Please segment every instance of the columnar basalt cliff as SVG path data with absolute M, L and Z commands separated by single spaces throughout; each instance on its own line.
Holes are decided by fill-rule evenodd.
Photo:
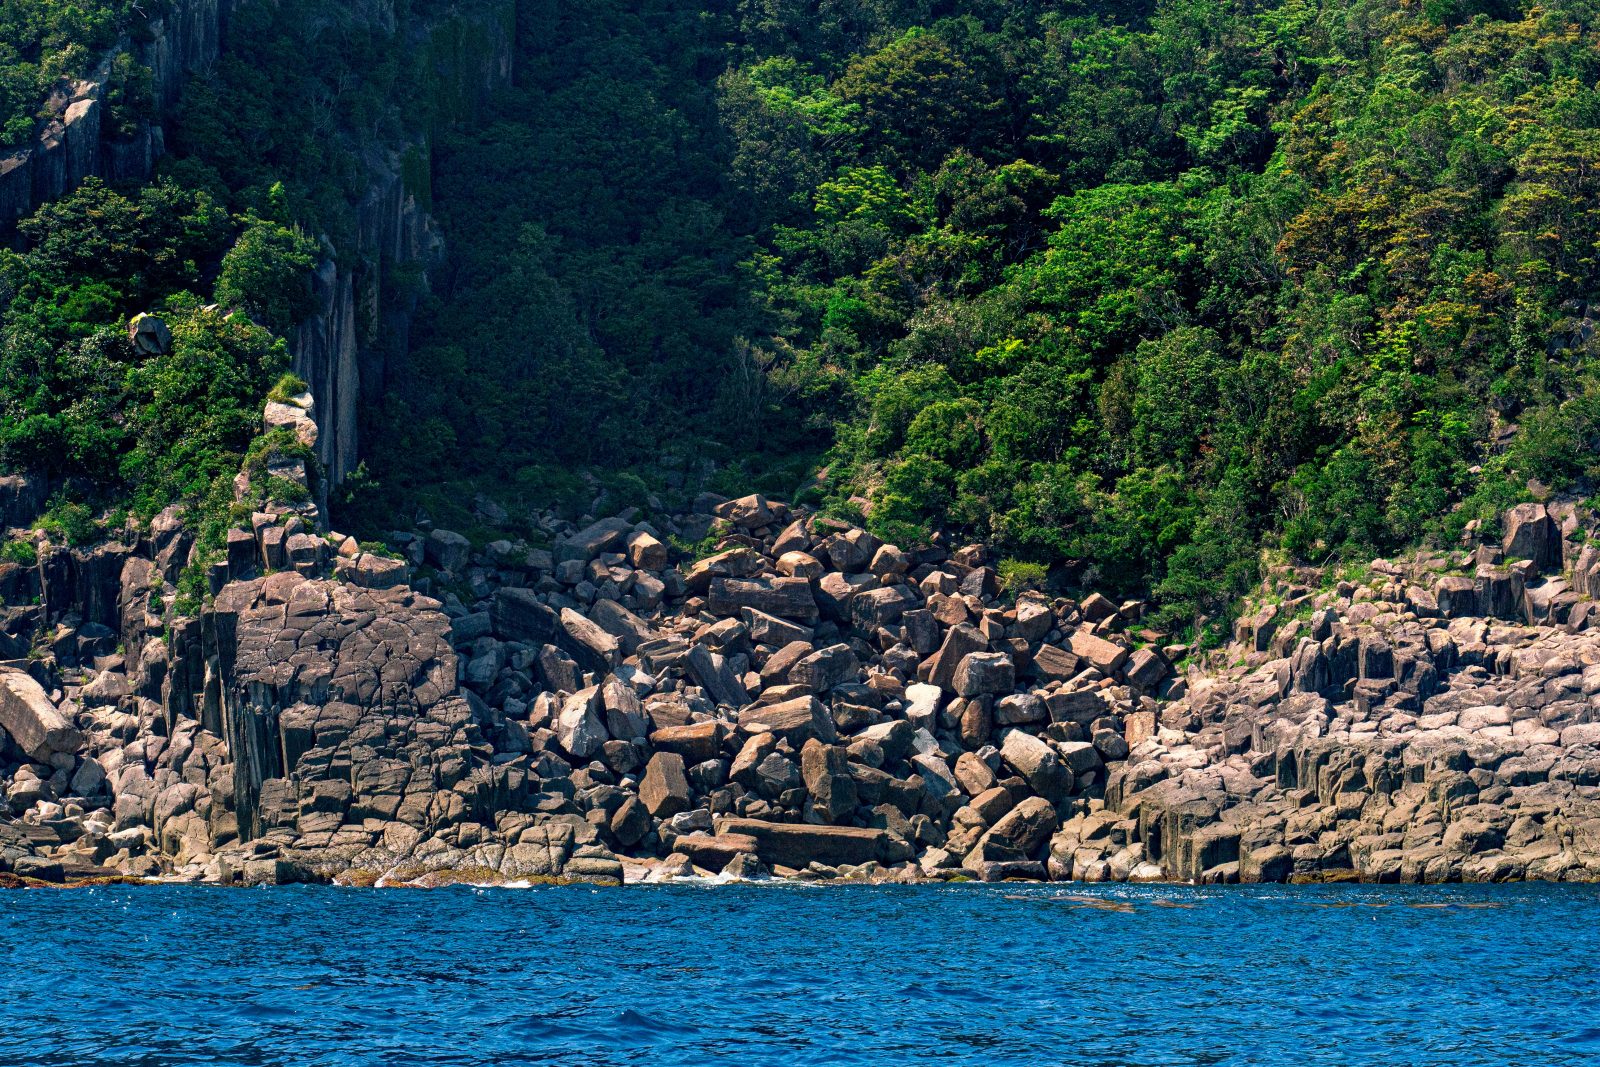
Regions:
M 43 549 L 37 566 L 0 565 L 9 661 L 0 665 L 0 727 L 4 727 L 2 863 L 22 880 L 120 873 L 247 881 L 636 880 L 721 871 L 736 876 L 1235 881 L 1596 879 L 1600 872 L 1600 642 L 1591 625 L 1600 555 L 1585 540 L 1596 519 L 1570 505 L 1525 505 L 1508 514 L 1504 538 L 1372 568 L 1319 591 L 1308 572 L 1274 578 L 1228 648 L 1206 659 L 1140 628 L 1141 604 L 1003 592 L 982 548 L 902 550 L 855 529 L 760 498 L 701 498 L 695 511 L 652 523 L 631 512 L 577 526 L 541 516 L 551 548 L 506 539 L 478 547 L 446 529 L 415 534 L 407 564 L 320 529 L 310 396 L 268 408 L 267 425 L 293 431 L 263 468 L 306 489 L 292 505 L 262 505 L 230 535 L 227 560 L 213 568 L 214 601 L 197 617 L 175 616 L 173 583 L 192 541 L 170 514 L 139 537 L 90 551 Z M 721 531 L 716 552 L 674 565 L 668 536 L 696 539 Z M 260 499 L 242 474 L 240 500 Z
M 84 179 L 95 175 L 116 182 L 148 179 L 165 147 L 160 115 L 176 101 L 187 77 L 218 59 L 228 17 L 240 0 L 157 0 L 139 32 L 122 41 L 89 77 L 64 85 L 47 103 L 48 116 L 35 144 L 0 157 L 0 238 L 10 234 L 18 220 L 76 188 Z M 113 56 L 124 51 L 150 72 L 157 113 L 143 118 L 130 136 L 116 135 L 105 128 L 105 96 L 111 74 Z
M 331 482 L 341 481 L 358 463 L 357 413 L 363 400 L 381 396 L 385 383 L 384 352 L 404 347 L 419 283 L 438 259 L 441 243 L 418 189 L 409 187 L 404 160 L 410 155 L 421 170 L 427 166 L 432 130 L 413 128 L 404 142 L 369 147 L 363 152 L 368 184 L 349 209 L 347 235 L 337 242 L 325 239 L 326 255 L 312 278 L 316 311 L 292 330 L 291 347 L 295 371 L 309 383 L 324 415 L 319 457 Z M 50 114 L 35 144 L 0 159 L 0 239 L 12 234 L 17 221 L 96 176 L 116 183 L 148 180 L 166 149 L 163 123 L 190 76 L 214 64 L 228 46 L 228 20 L 247 0 L 166 0 L 104 59 L 90 77 L 63 86 L 49 103 Z M 470 120 L 479 100 L 512 79 L 515 0 L 478 0 L 430 21 L 401 26 L 391 1 L 364 7 L 359 15 L 397 34 L 397 45 L 436 56 L 429 84 L 420 88 L 438 125 Z M 125 52 L 150 72 L 155 107 L 131 135 L 116 135 L 105 127 L 106 99 L 114 56 Z
M 359 463 L 358 413 L 363 403 L 382 396 L 386 382 L 385 353 L 405 349 L 418 283 L 438 261 L 441 242 L 418 190 L 409 186 L 404 161 L 408 155 L 426 167 L 431 131 L 422 130 L 411 141 L 367 152 L 367 188 L 351 209 L 348 240 L 330 250 L 312 278 L 317 310 L 295 328 L 291 346 L 296 373 L 308 382 L 323 418 L 318 454 L 329 481 L 337 484 Z M 461 10 L 440 24 L 416 26 L 408 46 L 420 49 L 433 34 L 449 38 L 454 47 L 432 49 L 444 57 L 426 94 L 435 100 L 439 123 L 468 121 L 478 101 L 495 89 L 509 83 L 513 73 L 514 0 L 486 0 Z

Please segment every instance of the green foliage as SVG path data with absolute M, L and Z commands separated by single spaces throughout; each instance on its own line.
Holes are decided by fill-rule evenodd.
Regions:
M 310 274 L 316 264 L 317 244 L 302 231 L 251 215 L 247 218 L 245 228 L 223 258 L 214 289 L 217 301 L 227 306 L 242 309 L 258 322 L 270 329 L 281 332 L 305 318 L 314 310 Z
M 887 3 L 818 27 L 775 5 L 740 18 L 743 65 L 721 79 L 725 126 L 736 140 L 731 175 L 757 207 L 756 301 L 776 377 L 835 367 L 835 387 L 810 394 L 798 420 L 831 431 L 826 500 L 869 497 L 873 527 L 905 536 L 941 527 L 994 540 L 1014 558 L 1044 564 L 1084 559 L 1091 580 L 1161 598 L 1164 623 L 1214 635 L 1231 599 L 1254 582 L 1263 547 L 1311 562 L 1389 551 L 1420 538 L 1451 539 L 1465 522 L 1524 494 L 1523 481 L 1584 490 L 1600 476 L 1590 320 L 1600 193 L 1587 177 L 1600 158 L 1600 94 L 1595 93 L 1600 15 L 1585 5 L 1364 3 L 1349 7 L 1166 0 L 1141 10 L 1112 5 L 980 4 L 941 22 L 920 5 Z
M 1042 564 L 1011 559 L 1001 561 L 996 569 L 1002 590 L 1012 593 L 1028 589 L 1036 589 L 1042 587 L 1048 576 L 1048 569 Z
M 38 520 L 38 528 L 71 546 L 78 547 L 92 544 L 102 536 L 102 530 L 90 507 L 83 503 L 66 498 L 58 497 Z
M 494 96 L 476 122 L 439 134 L 431 190 L 451 260 L 417 310 L 409 353 L 395 353 L 387 377 L 394 387 L 370 415 L 367 462 L 394 505 L 412 506 L 443 480 L 495 482 L 503 495 L 556 504 L 572 495 L 567 475 L 583 465 L 615 470 L 652 463 L 662 452 L 695 453 L 716 448 L 707 438 L 751 440 L 760 434 L 765 400 L 783 395 L 763 374 L 760 353 L 735 347 L 739 326 L 747 322 L 740 290 L 751 245 L 732 230 L 710 71 L 723 67 L 714 24 L 689 4 L 561 1 L 530 10 L 518 26 L 518 84 Z M 802 101 L 808 90 L 794 81 L 793 107 L 825 112 L 827 104 Z M 764 83 L 779 97 L 779 74 Z
M 1231 601 L 1259 578 L 1263 552 L 1307 562 L 1357 559 L 1427 538 L 1446 540 L 1542 485 L 1594 492 L 1600 433 L 1593 313 L 1600 259 L 1600 10 L 1575 0 L 1363 0 L 1350 4 L 1228 0 L 796 3 L 561 0 L 521 5 L 515 44 L 518 79 L 467 125 L 473 30 L 445 4 L 416 0 L 392 28 L 319 0 L 241 6 L 227 57 L 191 87 L 172 123 L 170 181 L 133 191 L 90 183 L 23 226 L 24 247 L 0 255 L 0 462 L 83 480 L 149 508 L 171 498 L 203 499 L 245 448 L 261 398 L 284 367 L 272 335 L 305 314 L 318 233 L 349 249 L 349 206 L 364 194 L 364 160 L 381 147 L 397 155 L 404 188 L 437 211 L 451 259 L 428 279 L 391 271 L 387 311 L 416 308 L 410 351 L 383 353 L 394 389 L 362 415 L 371 467 L 339 504 L 370 529 L 415 506 L 440 507 L 459 487 L 586 509 L 596 491 L 577 472 L 596 466 L 612 502 L 641 503 L 654 491 L 805 485 L 808 498 L 904 544 L 941 532 L 991 539 L 1018 568 L 1081 562 L 1090 581 L 1160 599 L 1157 621 L 1206 641 L 1225 631 Z M 0 129 L 32 124 L 45 80 L 71 69 L 128 13 L 107 0 L 71 8 L 28 0 L 0 15 Z M 122 327 L 138 311 L 158 312 L 174 331 L 171 352 L 135 351 Z M 136 121 L 147 89 L 127 62 L 117 69 L 113 122 Z M 202 312 L 206 292 L 262 324 Z
M 0 562 L 16 564 L 25 567 L 32 567 L 37 564 L 38 558 L 36 547 L 32 542 L 18 539 L 5 541 L 0 547 Z
M 42 471 L 56 479 L 82 479 L 89 499 L 127 503 L 144 516 L 205 491 L 215 478 L 236 472 L 243 449 L 255 433 L 268 387 L 286 367 L 285 344 L 249 319 L 206 307 L 195 294 L 229 246 L 233 225 L 208 194 L 166 182 L 122 192 L 93 179 L 22 223 L 23 248 L 0 256 L 0 466 Z M 163 341 L 153 349 L 132 343 L 126 325 L 133 312 L 153 310 Z M 72 504 L 55 517 L 67 540 L 79 544 L 92 531 Z M 278 272 L 306 270 L 309 261 L 291 259 Z
M 268 400 L 280 403 L 289 403 L 305 394 L 309 389 L 309 385 L 302 379 L 292 373 L 284 373 L 268 392 Z
M 139 9 L 131 0 L 77 0 L 73 4 L 54 0 L 6 0 L 0 7 L 0 148 L 23 144 L 35 134 L 37 114 L 60 79 L 85 75 L 113 43 L 131 13 Z M 113 71 L 117 86 L 124 87 L 132 70 L 125 64 Z M 119 123 L 125 114 L 118 109 L 126 101 L 112 97 L 112 123 Z

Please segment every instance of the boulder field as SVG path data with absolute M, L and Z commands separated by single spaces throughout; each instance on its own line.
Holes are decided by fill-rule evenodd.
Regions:
M 395 536 L 402 560 L 322 532 L 313 500 L 257 512 L 231 534 L 203 612 L 177 615 L 174 586 L 193 539 L 171 513 L 126 543 L 41 551 L 36 566 L 0 565 L 0 879 L 19 884 L 116 875 L 230 882 L 641 881 L 683 876 L 1204 882 L 1598 880 L 1600 867 L 1600 629 L 1593 629 L 1600 554 L 1587 540 L 1595 520 L 1573 504 L 1523 504 L 1458 550 L 1374 564 L 1340 582 L 1289 570 L 1268 579 L 1222 650 L 1195 653 L 1142 626 L 1143 604 L 1006 589 L 984 547 L 901 549 L 852 526 L 764 499 L 701 497 L 692 510 L 651 522 L 635 511 L 574 523 L 538 515 L 538 537 L 477 543 L 437 527 Z M 304 404 L 269 416 L 314 437 Z M 308 478 L 287 458 L 268 464 L 275 478 Z

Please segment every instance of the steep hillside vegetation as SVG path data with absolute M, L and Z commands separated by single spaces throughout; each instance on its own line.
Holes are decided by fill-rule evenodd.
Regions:
M 450 146 L 437 188 L 456 253 L 456 273 L 416 356 L 386 473 L 398 485 L 486 470 L 539 489 L 543 462 L 639 463 L 648 483 L 660 454 L 719 445 L 736 482 L 797 481 L 793 456 L 825 453 L 816 496 L 901 542 L 953 528 L 1038 565 L 1089 559 L 1103 583 L 1155 591 L 1176 623 L 1218 606 L 1254 576 L 1263 547 L 1316 563 L 1432 537 L 1522 495 L 1527 478 L 1567 484 L 1585 479 L 1596 425 L 1589 348 L 1596 228 L 1598 16 L 1592 3 L 1166 0 L 1157 4 L 904 2 L 597 5 L 553 2 L 524 7 L 522 49 L 529 75 L 500 105 L 499 121 Z M 713 43 L 723 45 L 713 125 L 703 99 Z
M 349 521 L 377 533 L 419 501 L 437 513 L 481 490 L 519 507 L 575 494 L 577 471 L 594 469 L 623 501 L 682 487 L 796 492 L 903 544 L 944 534 L 991 541 L 1022 575 L 1049 572 L 1159 599 L 1166 624 L 1205 622 L 1258 574 L 1263 551 L 1316 565 L 1442 537 L 1529 494 L 1528 481 L 1587 491 L 1598 415 L 1590 363 L 1600 154 L 1600 11 L 1586 0 L 1356 0 L 1164 0 L 1141 4 L 886 0 L 870 3 L 523 0 L 518 6 L 517 80 L 471 128 L 434 131 L 435 166 L 422 151 L 407 160 L 409 188 L 438 212 L 450 250 L 402 362 L 390 364 L 365 415 L 369 474 L 353 483 Z M 408 38 L 405 20 L 449 5 L 399 4 L 393 26 L 324 0 L 241 5 L 227 58 L 188 92 L 169 133 L 168 183 L 151 190 L 92 190 L 31 224 L 34 244 L 6 263 L 2 452 L 9 466 L 42 466 L 149 507 L 204 482 L 219 444 L 177 445 L 145 426 L 151 389 L 103 339 L 133 311 L 218 299 L 280 333 L 294 321 L 307 234 L 340 235 L 372 147 L 430 127 L 450 49 Z M 119 5 L 8 7 L 0 45 L 9 123 L 123 25 Z M 42 235 L 87 227 L 90 247 L 116 225 L 151 259 L 61 260 Z M 215 290 L 223 255 L 241 232 L 255 264 Z M 242 397 L 271 377 L 253 369 L 234 380 Z M 179 457 L 158 474 L 144 472 L 154 454 Z
M 16 146 L 32 139 L 39 113 L 61 81 L 82 76 L 103 56 L 126 26 L 133 4 L 126 0 L 80 0 L 74 3 L 62 3 L 57 0 L 8 0 L 0 10 L 0 150 Z M 126 87 L 127 105 L 141 104 L 140 80 L 132 69 L 126 67 L 119 72 Z
M 257 429 L 269 389 L 290 369 L 288 339 L 314 309 L 312 271 L 331 258 L 348 272 L 363 252 L 351 231 L 376 164 L 425 136 L 441 116 L 458 114 L 462 58 L 475 48 L 468 16 L 492 19 L 496 4 L 453 5 L 423 0 L 362 12 L 335 0 L 245 0 L 227 5 L 226 48 L 159 118 L 168 152 L 150 183 L 112 185 L 95 177 L 19 224 L 10 249 L 0 249 L 0 470 L 38 474 L 52 494 L 46 525 L 79 544 L 180 503 L 202 535 L 203 550 L 191 572 L 191 589 L 220 549 L 234 477 Z M 100 137 L 114 141 L 124 86 L 149 82 L 129 43 L 148 39 L 163 18 L 218 18 L 218 10 L 168 4 L 22 4 L 0 15 L 0 81 L 27 121 L 4 129 L 18 143 L 34 136 L 33 108 L 93 62 L 110 70 L 109 123 L 100 122 Z M 427 162 L 413 150 L 405 161 L 425 189 Z

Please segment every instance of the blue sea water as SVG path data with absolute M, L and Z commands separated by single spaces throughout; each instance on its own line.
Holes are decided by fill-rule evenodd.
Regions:
M 397 890 L 304 887 L 252 890 L 164 887 L 13 891 L 0 896 L 0 1065 L 416 1065 L 996 1064 L 1145 1065 L 1535 1065 L 1600 1064 L 1600 889 L 1572 887 L 1085 888 L 1041 886 L 826 887 L 738 886 Z

